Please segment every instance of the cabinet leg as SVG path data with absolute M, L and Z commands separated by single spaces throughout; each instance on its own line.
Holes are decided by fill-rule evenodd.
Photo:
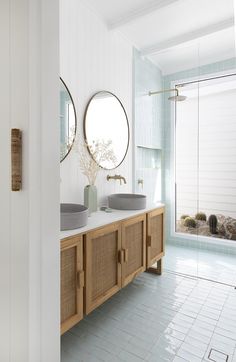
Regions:
M 151 267 L 146 270 L 148 272 L 153 273 L 158 275 L 162 275 L 162 259 L 158 260 L 154 265 L 154 266 Z

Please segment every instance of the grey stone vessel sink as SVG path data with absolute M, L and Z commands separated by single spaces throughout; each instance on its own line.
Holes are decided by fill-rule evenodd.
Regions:
M 88 208 L 83 205 L 79 204 L 66 203 L 62 203 L 60 206 L 60 217 L 61 231 L 66 230 L 70 230 L 79 228 L 84 226 L 87 225 L 88 217 Z
M 126 210 L 136 210 L 145 209 L 146 207 L 146 195 L 127 193 L 120 193 L 118 194 L 113 194 L 109 196 L 108 197 L 108 203 L 109 207 L 113 209 Z

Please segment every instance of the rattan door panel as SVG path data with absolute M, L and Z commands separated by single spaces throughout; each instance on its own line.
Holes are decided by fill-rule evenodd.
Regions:
M 122 287 L 126 285 L 134 279 L 141 272 L 145 271 L 146 267 L 146 214 L 127 220 L 122 223 L 122 254 L 123 258 L 122 263 Z
M 121 229 L 120 224 L 112 224 L 101 229 L 87 233 L 86 236 L 86 249 L 85 253 L 86 257 L 86 300 L 85 311 L 87 315 L 89 313 L 104 302 L 114 294 L 121 288 L 121 265 L 118 259 L 121 247 Z
M 84 285 L 83 276 L 83 244 L 81 236 L 77 236 L 69 239 L 66 239 L 61 242 L 61 332 L 62 334 L 69 329 L 83 318 L 83 283 Z
M 160 209 L 155 210 L 147 214 L 147 268 L 151 267 L 155 262 L 161 259 L 164 254 L 164 208 L 160 208 Z

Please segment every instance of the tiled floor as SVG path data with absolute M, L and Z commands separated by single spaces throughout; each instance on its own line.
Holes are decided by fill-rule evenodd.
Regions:
M 170 361 L 179 362 L 221 361 L 236 362 L 236 290 L 230 287 L 206 281 L 192 279 L 164 272 L 161 277 L 152 274 L 144 273 L 79 323 L 62 337 L 62 351 L 61 358 L 62 362 L 118 361 L 133 362 L 147 361 L 154 362 Z
M 166 256 L 164 259 L 164 268 L 167 270 L 185 274 L 197 276 L 229 284 L 236 285 L 236 255 L 229 255 L 212 251 L 197 249 L 186 247 L 178 246 L 167 244 L 166 247 Z

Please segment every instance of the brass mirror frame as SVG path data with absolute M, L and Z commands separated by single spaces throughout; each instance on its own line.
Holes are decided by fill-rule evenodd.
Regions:
M 113 170 L 119 167 L 124 161 L 127 155 L 130 143 L 130 129 L 128 117 L 125 109 L 120 99 L 113 93 L 109 91 L 103 90 L 96 92 L 89 100 L 89 101 L 86 107 L 83 122 L 83 129 L 84 137 L 86 144 L 88 144 L 87 136 L 86 135 L 86 118 L 89 106 L 95 96 L 101 93 L 106 93 L 110 94 L 116 98 L 120 104 L 124 112 L 126 118 L 128 133 L 128 140 L 126 150 L 124 156 L 121 161 L 116 167 L 108 169 L 98 164 L 91 151 L 87 145 L 88 152 L 93 159 L 99 166 L 101 169 L 108 170 Z
M 60 163 L 62 163 L 69 154 L 70 153 L 75 142 L 77 131 L 77 117 L 76 110 L 73 98 L 72 97 L 71 93 L 68 88 L 66 84 L 62 78 L 63 77 L 60 77 L 60 81 L 62 82 L 70 97 L 73 107 L 75 118 L 75 129 L 71 145 L 64 157 L 60 160 Z

